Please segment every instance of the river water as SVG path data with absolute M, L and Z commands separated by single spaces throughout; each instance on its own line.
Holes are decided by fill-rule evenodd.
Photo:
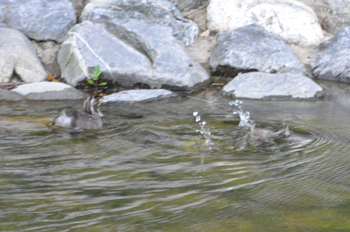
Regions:
M 350 231 L 350 86 L 331 83 L 320 83 L 327 88 L 326 98 L 315 101 L 265 101 L 243 100 L 242 108 L 250 113 L 250 117 L 259 127 L 275 131 L 288 127 L 290 131 L 290 136 L 278 136 L 265 146 L 255 147 L 244 143 L 246 138 L 240 132 L 238 115 L 234 115 L 235 107 L 228 104 L 231 100 L 209 90 L 195 95 L 141 103 L 109 103 L 100 106 L 104 116 L 104 128 L 97 131 L 71 132 L 51 128 L 47 125 L 60 110 L 67 107 L 82 109 L 82 101 L 43 101 L 1 102 L 0 131 L 0 231 L 238 231 Z M 198 111 L 206 130 L 210 131 L 210 144 L 206 144 L 206 138 L 200 132 L 201 128 L 192 113 Z

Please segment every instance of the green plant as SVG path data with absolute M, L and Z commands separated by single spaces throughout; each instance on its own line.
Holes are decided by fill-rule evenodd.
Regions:
M 99 65 L 97 65 L 94 70 L 94 73 L 89 75 L 93 78 L 91 79 L 88 78 L 87 81 L 89 84 L 96 86 L 95 87 L 99 86 L 103 86 L 107 85 L 107 82 L 104 82 L 98 83 L 99 78 L 102 73 L 102 71 L 100 69 Z

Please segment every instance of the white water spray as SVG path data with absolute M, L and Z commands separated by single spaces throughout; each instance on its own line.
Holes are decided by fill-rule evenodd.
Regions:
M 246 126 L 250 128 L 254 128 L 255 124 L 253 120 L 250 119 L 250 115 L 249 111 L 244 112 L 242 108 L 243 101 L 239 100 L 235 100 L 237 101 L 232 101 L 228 104 L 231 106 L 235 106 L 239 109 L 237 111 L 233 111 L 234 116 L 236 114 L 238 114 L 240 117 L 240 121 L 239 126 L 243 127 Z
M 212 149 L 213 142 L 212 141 L 210 137 L 211 133 L 210 129 L 206 126 L 206 122 L 205 121 L 201 121 L 201 117 L 199 116 L 198 112 L 193 112 L 193 116 L 196 117 L 196 123 L 197 121 L 200 127 L 200 130 L 196 130 L 196 132 L 199 132 L 204 136 L 205 140 L 204 145 L 210 149 Z

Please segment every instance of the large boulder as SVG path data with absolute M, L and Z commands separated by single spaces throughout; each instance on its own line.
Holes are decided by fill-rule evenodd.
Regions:
M 12 77 L 16 74 L 25 82 L 31 82 L 42 81 L 46 79 L 47 75 L 40 61 L 36 55 L 35 51 L 33 47 L 28 38 L 18 31 L 13 29 L 7 28 L 0 28 L 0 82 L 9 82 Z
M 323 10 L 325 15 L 327 19 L 327 28 L 329 32 L 334 34 L 336 33 L 340 30 L 348 26 L 350 26 L 350 6 L 349 1 L 339 0 L 322 0 L 323 4 Z
M 61 70 L 61 75 L 69 84 L 74 86 L 79 82 L 89 77 L 89 73 L 92 73 L 95 66 L 100 65 L 100 68 L 103 72 L 101 78 L 112 80 L 126 86 L 131 86 L 137 83 L 147 83 L 153 87 L 156 83 L 153 79 L 150 60 L 144 55 L 132 47 L 107 32 L 101 24 L 96 24 L 86 21 L 75 26 L 70 32 L 58 53 L 58 60 Z
M 239 28 L 231 32 L 220 32 L 217 38 L 217 45 L 212 51 L 210 58 L 210 67 L 212 72 L 217 75 L 231 76 L 235 76 L 240 72 L 259 71 L 269 73 L 284 73 L 288 72 L 293 73 L 301 73 L 306 74 L 306 69 L 294 53 L 282 39 L 268 32 L 259 26 L 253 24 Z
M 100 65 L 100 68 L 103 72 L 101 78 L 107 79 L 124 86 L 131 86 L 140 83 L 149 85 L 152 88 L 168 87 L 183 90 L 192 90 L 209 81 L 209 76 L 205 71 L 187 52 L 183 45 L 177 40 L 173 36 L 168 27 L 161 26 L 134 19 L 124 20 L 114 19 L 107 24 L 107 29 L 101 24 L 96 24 L 86 21 L 74 27 L 69 33 L 66 40 L 62 45 L 58 55 L 58 62 L 61 68 L 62 74 L 69 84 L 74 85 L 88 77 L 93 70 L 95 66 Z
M 15 0 L 17 1 L 9 0 L 0 0 L 0 23 L 5 23 L 10 27 L 18 30 L 22 32 L 27 36 L 32 39 L 40 41 L 47 40 L 54 40 L 58 42 L 62 42 L 67 32 L 76 22 L 75 10 L 73 4 L 68 0 Z
M 114 20 L 107 25 L 108 31 L 116 35 L 120 38 L 125 37 L 130 44 L 150 60 L 154 83 L 153 87 L 159 88 L 164 87 L 174 87 L 174 89 L 191 90 L 209 81 L 209 77 L 203 67 L 190 56 L 183 45 L 173 37 L 167 27 L 152 25 L 142 21 L 128 19 L 130 20 Z M 140 82 L 147 84 L 146 82 Z
M 235 1 L 227 0 L 211 0 L 208 9 L 207 22 L 208 20 L 208 28 L 213 31 L 231 31 L 240 27 L 254 23 L 261 26 L 270 32 L 281 37 L 288 43 L 299 44 L 303 46 L 314 46 L 320 43 L 324 37 L 316 15 L 311 8 L 300 2 L 289 0 L 239 0 Z
M 198 35 L 198 28 L 196 24 L 190 20 L 183 18 L 178 9 L 171 3 L 165 0 L 131 0 L 127 1 L 123 0 L 101 0 L 97 2 L 92 1 L 86 5 L 82 14 L 82 20 L 87 20 L 96 23 L 101 23 L 106 24 L 113 20 L 125 20 L 132 19 L 146 22 L 150 25 L 156 24 L 162 26 L 164 26 L 170 29 L 174 37 L 183 42 L 187 46 L 195 42 Z
M 309 78 L 301 74 L 292 74 L 288 73 L 276 74 L 270 74 L 258 72 L 252 72 L 250 73 L 242 74 L 238 76 L 224 86 L 222 90 L 225 95 L 234 96 L 238 98 L 263 99 L 266 98 L 296 98 L 303 99 L 312 98 L 320 96 L 322 88 Z
M 329 40 L 322 42 L 315 50 L 312 55 L 310 63 L 311 67 L 311 72 L 315 78 L 320 79 L 335 81 L 350 83 L 350 27 L 347 27 L 337 33 L 334 37 Z

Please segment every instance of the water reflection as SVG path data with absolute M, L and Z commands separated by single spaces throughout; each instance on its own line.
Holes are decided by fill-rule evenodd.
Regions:
M 201 94 L 195 98 L 173 99 L 149 103 L 101 105 L 101 110 L 104 114 L 104 129 L 95 132 L 70 133 L 63 130 L 53 130 L 46 126 L 55 114 L 68 106 L 79 108 L 82 102 L 42 102 L 39 107 L 37 102 L 1 103 L 0 127 L 8 132 L 0 135 L 0 231 L 206 231 L 291 231 L 349 229 L 344 220 L 348 217 L 350 198 L 349 178 L 350 172 L 349 165 L 350 127 L 347 108 L 337 103 L 338 97 L 315 102 L 278 102 L 244 101 L 244 108 L 258 127 L 278 131 L 289 124 L 290 136 L 277 138 L 271 146 L 248 149 L 238 149 L 240 119 L 232 113 L 232 109 L 229 105 L 230 100 L 217 96 Z M 210 139 L 213 144 L 212 149 L 203 149 L 206 138 L 195 130 L 202 130 L 193 117 L 194 110 L 206 122 L 205 127 L 210 129 Z

